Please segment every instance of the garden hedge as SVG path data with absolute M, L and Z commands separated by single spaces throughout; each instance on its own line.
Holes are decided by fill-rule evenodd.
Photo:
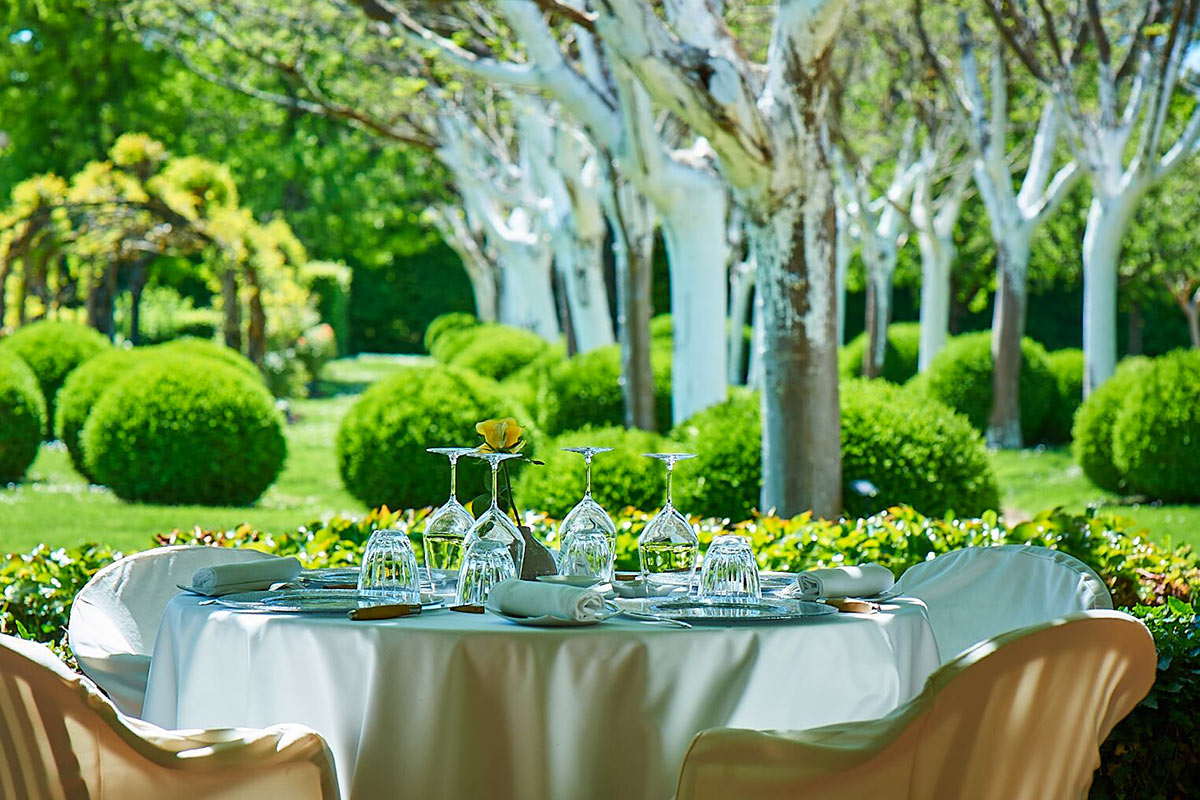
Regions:
M 531 331 L 498 324 L 483 324 L 456 332 L 456 343 L 462 346 L 447 360 L 450 365 L 467 369 L 497 381 L 502 380 L 534 361 L 552 349 L 552 344 Z
M 999 506 L 998 487 L 981 437 L 964 418 L 938 403 L 916 398 L 887 383 L 856 379 L 841 383 L 843 501 L 848 515 L 863 515 L 896 505 L 909 505 L 924 513 L 940 515 L 952 511 L 964 516 L 976 515 Z M 691 513 L 740 519 L 758 506 L 761 483 L 761 427 L 758 395 L 738 392 L 725 403 L 703 411 L 680 426 L 673 435 L 699 457 L 680 465 L 679 505 Z
M 1168 502 L 1200 502 L 1200 350 L 1189 350 L 1171 353 L 1155 359 L 1125 397 L 1113 422 L 1112 437 L 1113 461 L 1125 483 L 1133 492 Z
M 337 435 L 337 456 L 341 478 L 348 491 L 369 506 L 418 507 L 444 503 L 448 490 L 448 465 L 445 457 L 424 452 L 427 447 L 472 446 L 481 441 L 474 428 L 477 422 L 491 418 L 514 417 L 527 424 L 529 415 L 494 382 L 463 369 L 439 366 L 411 366 L 369 388 L 344 417 Z M 460 460 L 459 495 L 464 503 L 483 489 L 484 469 L 475 459 Z
M 1055 402 L 1051 406 L 1043 423 L 1040 439 L 1049 443 L 1060 444 L 1070 442 L 1075 413 L 1082 403 L 1084 359 L 1083 351 L 1075 347 L 1051 352 L 1047 354 L 1047 363 L 1054 375 L 1056 384 Z
M 954 410 L 965 415 L 977 431 L 986 431 L 992 407 L 992 376 L 991 331 L 983 331 L 954 337 L 931 363 L 929 369 L 909 384 L 918 392 L 940 401 Z M 1032 339 L 1024 338 L 1021 343 L 1022 361 L 1019 390 L 1022 437 L 1027 444 L 1036 441 L 1051 407 L 1055 403 L 1058 391 L 1055 376 L 1048 363 L 1044 348 Z
M 661 452 L 665 446 L 663 437 L 648 432 L 618 427 L 605 427 L 571 431 L 548 441 L 539 449 L 538 458 L 546 464 L 526 466 L 514 491 L 522 505 L 544 510 L 552 516 L 561 518 L 582 499 L 584 488 L 584 459 L 579 454 L 561 451 L 563 447 L 586 446 L 612 447 L 614 451 L 597 454 L 593 460 L 593 497 L 612 515 L 624 507 L 655 508 L 662 505 L 665 488 L 665 471 L 661 463 L 645 457 L 644 453 Z
M 142 348 L 131 350 L 116 349 L 96 355 L 71 373 L 59 391 L 54 427 L 56 437 L 66 446 L 72 462 L 77 471 L 90 480 L 95 480 L 88 468 L 80 440 L 80 435 L 90 413 L 104 391 L 131 370 L 144 363 L 147 352 L 152 352 L 154 348 Z
M 45 431 L 47 438 L 52 437 L 56 395 L 70 372 L 93 356 L 111 346 L 107 338 L 93 328 L 76 323 L 45 320 L 26 325 L 1 341 L 0 345 L 22 358 L 33 371 L 43 395 L 46 410 Z
M 14 353 L 0 349 L 0 485 L 20 480 L 36 458 L 45 428 L 45 401 L 35 375 L 25 362 Z
M 1121 361 L 1112 377 L 1091 393 L 1076 414 L 1073 429 L 1073 450 L 1076 461 L 1090 480 L 1099 487 L 1112 492 L 1123 493 L 1127 490 L 1121 471 L 1115 463 L 1113 448 L 1113 426 L 1126 398 L 1151 368 L 1151 360 L 1144 357 L 1131 357 Z
M 146 348 L 148 352 L 162 353 L 174 355 L 203 357 L 217 360 L 240 371 L 246 376 L 260 383 L 263 383 L 263 376 L 253 362 L 234 349 L 215 341 L 189 337 L 182 337 L 150 348 Z
M 549 347 L 534 359 L 517 370 L 500 379 L 501 386 L 532 415 L 533 419 L 540 419 L 539 397 L 551 369 L 567 359 L 565 347 L 562 343 Z
M 321 321 L 332 327 L 339 355 L 347 355 L 350 342 L 350 296 L 353 272 L 346 264 L 324 261 L 309 261 L 301 267 L 299 274 L 300 280 L 314 299 L 317 313 Z
M 238 370 L 209 358 L 185 355 L 153 359 L 131 371 L 99 397 L 80 435 L 88 472 L 124 500 L 176 504 L 239 505 L 254 502 L 280 474 L 287 453 L 282 420 L 264 386 Z
M 438 316 L 430 322 L 425 331 L 423 339 L 425 350 L 436 359 L 445 363 L 454 352 L 450 340 L 455 338 L 456 334 L 480 324 L 478 319 L 470 314 L 462 312 L 453 312 Z
M 892 383 L 903 384 L 917 374 L 918 369 L 920 338 L 920 324 L 913 322 L 900 322 L 889 325 L 887 331 L 885 355 L 880 377 Z M 864 331 L 842 347 L 839 353 L 839 374 L 844 378 L 861 378 L 863 361 L 867 345 L 866 332 Z
M 574 356 L 552 367 L 549 371 L 538 395 L 539 422 L 545 433 L 554 435 L 588 426 L 604 427 L 624 424 L 624 404 L 620 384 L 620 351 L 618 345 L 611 345 Z M 671 423 L 671 355 L 668 347 L 654 346 L 651 352 L 655 402 L 655 419 L 659 430 L 669 430 Z

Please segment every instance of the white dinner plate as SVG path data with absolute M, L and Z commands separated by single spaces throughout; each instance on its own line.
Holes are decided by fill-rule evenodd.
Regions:
M 389 599 L 353 590 L 322 589 L 302 590 L 263 591 L 236 593 L 214 598 L 216 602 L 227 607 L 243 611 L 319 614 L 344 614 L 352 610 L 392 603 Z M 443 599 L 434 595 L 422 593 L 421 604 L 425 610 L 440 608 L 444 603 Z
M 501 610 L 489 600 L 484 606 L 488 611 L 516 624 L 533 627 L 581 627 L 594 625 L 607 620 L 620 613 L 620 609 L 613 603 L 606 601 L 604 605 L 604 610 L 600 617 L 586 620 L 564 619 L 552 616 L 524 617 L 509 614 Z

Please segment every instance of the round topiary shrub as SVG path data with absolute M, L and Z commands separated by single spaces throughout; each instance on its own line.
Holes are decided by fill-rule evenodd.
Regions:
M 40 321 L 22 327 L 3 341 L 2 345 L 24 360 L 33 371 L 43 395 L 47 415 L 45 434 L 51 437 L 56 394 L 72 370 L 98 353 L 110 347 L 108 339 L 94 329 L 77 323 L 54 321 Z
M 965 415 L 977 430 L 986 431 L 992 407 L 992 376 L 993 366 L 990 330 L 953 337 L 918 382 L 926 394 Z M 1045 419 L 1058 394 L 1054 374 L 1048 364 L 1044 348 L 1032 339 L 1024 338 L 1021 343 L 1022 361 L 1019 390 L 1022 437 L 1028 443 L 1037 439 Z
M 438 351 L 439 342 L 450 334 L 455 334 L 478 325 L 479 321 L 473 315 L 462 312 L 454 312 L 443 314 L 433 319 L 426 328 L 423 340 L 425 350 L 439 361 L 444 361 L 442 356 L 447 354 Z
M 583 446 L 613 447 L 613 451 L 596 455 L 593 460 L 593 498 L 612 514 L 627 506 L 643 509 L 653 509 L 662 506 L 665 487 L 664 469 L 660 463 L 642 454 L 662 451 L 665 445 L 663 437 L 648 432 L 618 427 L 605 427 L 572 431 L 550 440 L 539 451 L 539 459 L 545 462 L 544 466 L 526 465 L 514 490 L 518 501 L 525 507 L 540 509 L 560 519 L 581 500 L 584 489 L 584 459 L 579 454 L 561 451 L 562 447 Z
M 574 356 L 552 367 L 538 397 L 541 427 L 549 436 L 589 426 L 604 427 L 624 424 L 624 406 L 620 383 L 621 374 L 619 345 L 611 345 Z M 652 348 L 651 356 L 654 386 L 656 423 L 660 430 L 669 430 L 671 417 L 671 357 L 669 349 L 660 346 Z
M 495 324 L 487 324 L 473 327 L 461 333 L 463 345 L 449 360 L 450 365 L 468 369 L 494 380 L 502 380 L 538 358 L 552 348 L 551 344 L 533 332 L 518 328 Z
M 494 382 L 458 368 L 436 366 L 412 366 L 368 389 L 343 419 L 337 437 L 337 455 L 342 481 L 350 493 L 371 507 L 386 505 L 392 508 L 420 507 L 444 503 L 448 490 L 447 458 L 425 452 L 426 447 L 471 446 L 481 441 L 474 426 L 484 419 L 510 417 L 526 423 L 528 414 Z M 459 462 L 459 499 L 465 503 L 483 488 L 484 469 L 475 459 L 465 458 Z
M 59 390 L 54 427 L 56 437 L 66 445 L 72 462 L 78 472 L 91 480 L 80 439 L 80 435 L 90 413 L 103 392 L 128 372 L 144 362 L 146 352 L 153 348 L 132 350 L 115 349 L 95 356 L 72 372 Z
M 538 399 L 548 375 L 552 368 L 566 359 L 565 347 L 561 343 L 549 347 L 533 360 L 499 380 L 501 386 L 528 411 L 535 420 L 541 417 L 538 405 Z
M 234 349 L 218 342 L 190 337 L 183 337 L 145 349 L 148 352 L 201 357 L 215 359 L 238 370 L 261 384 L 265 379 L 253 362 Z
M 1047 363 L 1054 375 L 1056 384 L 1056 395 L 1043 423 L 1041 441 L 1058 444 L 1069 442 L 1075 414 L 1082 403 L 1084 358 L 1083 351 L 1075 347 L 1051 352 L 1047 354 Z
M 88 471 L 122 498 L 131 501 L 177 504 L 242 505 L 255 501 L 280 474 L 286 455 L 283 422 L 267 389 L 236 369 L 207 358 L 174 355 L 170 358 L 154 358 L 128 373 L 102 394 L 85 423 L 81 437 Z
M 14 482 L 22 478 L 36 457 L 45 427 L 45 407 L 43 395 L 33 372 L 23 360 L 13 353 L 0 349 L 0 484 Z
M 1126 398 L 1152 365 L 1150 359 L 1143 357 L 1131 357 L 1121 361 L 1112 377 L 1091 393 L 1078 409 L 1072 431 L 1074 457 L 1086 476 L 1101 489 L 1122 494 L 1127 489 L 1121 471 L 1115 463 L 1113 448 L 1113 426 Z
M 1172 352 L 1154 360 L 1133 384 L 1118 411 L 1112 427 L 1113 460 L 1128 486 L 1135 492 L 1169 502 L 1200 502 L 1200 350 Z
M 917 374 L 918 368 L 920 340 L 920 324 L 911 322 L 901 322 L 890 325 L 887 330 L 885 355 L 880 377 L 892 383 L 903 384 Z M 866 332 L 857 336 L 842 348 L 839 354 L 839 374 L 844 378 L 854 378 L 861 377 L 863 360 L 867 345 Z
M 907 504 L 928 515 L 940 515 L 950 510 L 967 517 L 998 506 L 998 489 L 981 436 L 964 418 L 938 403 L 913 397 L 886 382 L 858 380 L 843 381 L 841 393 L 843 478 L 843 501 L 848 516 L 865 516 L 893 505 Z M 689 513 L 743 519 L 758 506 L 761 488 L 761 426 L 758 394 L 738 393 L 723 404 L 703 411 L 677 428 L 675 434 L 687 451 L 697 453 L 697 458 L 680 464 L 676 491 L 680 508 Z

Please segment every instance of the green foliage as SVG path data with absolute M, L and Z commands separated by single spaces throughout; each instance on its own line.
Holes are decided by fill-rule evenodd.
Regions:
M 705 409 L 679 425 L 672 433 L 672 437 L 679 441 L 684 451 L 696 454 L 697 458 L 679 463 L 673 490 L 678 507 L 688 513 L 739 520 L 750 517 L 759 504 L 762 480 L 761 461 L 761 418 L 759 394 L 747 391 L 734 391 L 726 402 Z
M 156 358 L 129 373 L 101 395 L 84 426 L 81 439 L 89 471 L 123 500 L 174 504 L 239 505 L 254 502 L 278 476 L 287 454 L 281 419 L 270 396 L 260 382 L 248 379 L 242 372 L 206 357 Z
M 51 436 L 56 394 L 70 372 L 96 354 L 110 346 L 108 340 L 96 330 L 76 323 L 53 321 L 40 321 L 24 326 L 0 342 L 0 346 L 22 358 L 30 367 L 36 377 L 45 401 L 46 415 L 46 435 Z
M 296 351 L 292 348 L 287 348 L 281 351 L 270 351 L 264 354 L 261 370 L 262 379 L 272 396 L 283 399 L 307 397 L 309 383 L 312 377 L 304 362 L 297 357 Z
M 424 331 L 423 344 L 426 352 L 433 355 L 436 344 L 444 335 L 474 327 L 480 324 L 474 315 L 463 312 L 450 312 L 439 316 L 433 319 Z
M 188 337 L 182 337 L 146 350 L 171 356 L 195 356 L 217 360 L 236 369 L 248 377 L 261 382 L 263 377 L 252 362 L 235 350 L 217 342 Z
M 1089 395 L 1076 414 L 1072 434 L 1075 459 L 1087 477 L 1100 488 L 1122 494 L 1126 489 L 1121 472 L 1115 464 L 1113 449 L 1113 426 L 1126 398 L 1150 368 L 1151 360 L 1141 357 L 1124 359 L 1118 366 L 1113 376 Z
M 992 406 L 992 378 L 991 331 L 983 331 L 952 338 L 914 385 L 921 393 L 925 393 L 966 416 L 977 430 L 986 431 Z M 1022 438 L 1028 443 L 1036 440 L 1057 394 L 1055 377 L 1047 362 L 1045 350 L 1030 338 L 1021 341 L 1022 363 L 1019 387 Z
M 552 435 L 589 426 L 612 426 L 623 424 L 624 407 L 620 384 L 620 350 L 618 345 L 611 345 L 574 356 L 552 367 L 538 396 L 539 421 L 546 433 Z M 671 414 L 671 358 L 669 350 L 654 346 L 651 353 L 655 401 L 655 418 L 659 430 L 669 430 Z
M 549 441 L 539 451 L 539 459 L 545 460 L 545 466 L 525 469 L 514 490 L 520 502 L 545 511 L 552 516 L 561 518 L 581 500 L 584 489 L 584 458 L 577 453 L 563 452 L 560 448 L 584 446 L 612 447 L 614 451 L 597 454 L 593 460 L 593 498 L 612 514 L 626 507 L 654 508 L 662 504 L 665 481 L 663 465 L 643 454 L 663 451 L 664 440 L 661 436 L 643 431 L 618 427 L 605 427 L 568 432 Z
M 1136 606 L 1129 611 L 1146 624 L 1154 638 L 1158 657 L 1156 679 L 1147 696 L 1129 715 L 1119 722 L 1101 748 L 1101 764 L 1088 796 L 1094 800 L 1141 800 L 1145 798 L 1184 798 L 1192 795 L 1200 777 L 1200 725 L 1195 712 L 1200 705 L 1200 623 L 1191 604 L 1170 597 L 1168 604 L 1157 606 Z
M 326 364 L 336 358 L 339 346 L 339 341 L 335 333 L 335 329 L 329 323 L 321 323 L 305 331 L 296 341 L 292 348 L 296 357 L 303 365 L 309 376 L 314 379 L 320 374 Z
M 45 405 L 36 377 L 23 360 L 16 355 L 0 349 L 0 484 L 18 481 L 22 478 L 36 457 L 45 427 Z
M 192 297 L 182 297 L 176 289 L 164 286 L 150 286 L 145 289 L 142 296 L 140 307 L 138 344 L 149 345 L 166 342 L 181 337 L 194 337 L 204 339 L 213 339 L 220 325 L 220 313 L 211 308 L 194 308 Z M 117 299 L 115 317 L 118 331 L 127 339 L 132 339 L 131 320 L 131 295 L 125 293 Z
M 337 348 L 336 355 L 346 355 L 350 340 L 350 299 L 352 272 L 350 268 L 341 263 L 322 261 L 309 261 L 300 268 L 299 275 L 300 281 L 314 299 L 316 309 L 320 320 L 331 327 Z M 313 375 L 317 373 L 309 368 Z
M 518 401 L 532 414 L 534 419 L 540 419 L 541 415 L 538 400 L 550 371 L 553 367 L 566 359 L 566 349 L 563 343 L 549 347 L 534 359 L 519 369 L 501 379 L 501 385 L 512 397 Z
M 888 325 L 885 355 L 880 377 L 892 383 L 903 384 L 917 374 L 920 339 L 920 323 L 906 322 L 898 322 Z M 867 346 L 866 333 L 862 332 L 842 348 L 839 354 L 839 375 L 844 378 L 854 378 L 861 377 L 863 360 Z
M 474 429 L 478 421 L 512 416 L 523 422 L 526 412 L 515 405 L 495 382 L 453 367 L 412 366 L 368 389 L 343 419 L 337 437 L 337 457 L 342 480 L 349 492 L 369 506 L 414 507 L 439 504 L 446 499 L 448 476 L 445 457 L 424 452 L 427 447 L 470 446 L 480 440 Z M 460 461 L 460 485 L 463 498 L 471 497 L 474 491 L 465 487 L 482 485 L 482 468 L 468 458 Z
M 653 316 L 649 323 L 649 329 L 652 340 L 670 342 L 673 336 L 673 316 L 669 313 Z
M 451 365 L 467 369 L 494 380 L 502 380 L 546 353 L 553 346 L 544 339 L 531 331 L 497 324 L 482 324 L 456 332 L 453 338 L 462 345 L 448 361 Z
M 66 445 L 73 465 L 79 472 L 90 480 L 94 479 L 87 467 L 80 439 L 80 435 L 93 407 L 105 390 L 132 369 L 143 363 L 146 351 L 115 349 L 94 356 L 70 374 L 59 392 L 54 428 L 56 437 Z
M 1113 462 L 1124 481 L 1134 492 L 1165 501 L 1200 501 L 1200 350 L 1174 352 L 1154 359 L 1150 368 L 1144 371 L 1123 400 L 1113 423 L 1112 434 Z
M 1056 395 L 1043 423 L 1041 437 L 1042 441 L 1053 443 L 1063 443 L 1071 441 L 1071 433 L 1075 414 L 1082 403 L 1083 385 L 1084 357 L 1082 350 L 1075 348 L 1068 348 L 1047 353 L 1047 363 L 1054 375 L 1056 383 Z

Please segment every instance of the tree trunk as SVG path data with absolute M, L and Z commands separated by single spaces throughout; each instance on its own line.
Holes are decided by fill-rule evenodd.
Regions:
M 888 325 L 890 321 L 891 281 L 895 263 L 895 254 L 864 248 L 867 272 L 865 330 L 867 346 L 863 349 L 862 374 L 864 378 L 876 378 L 881 374 L 886 353 Z
M 552 287 L 552 259 L 548 248 L 509 243 L 497 243 L 498 257 L 501 266 L 499 311 L 500 323 L 531 330 L 551 342 L 556 342 L 561 333 Z
M 827 165 L 819 149 L 813 148 L 807 180 L 809 193 L 792 192 L 770 216 L 751 215 L 749 234 L 758 269 L 757 291 L 763 299 L 763 327 L 765 350 L 762 398 L 763 442 L 763 479 L 761 507 L 789 517 L 809 509 L 817 516 L 835 520 L 842 510 L 841 489 L 840 419 L 838 393 L 834 241 L 835 233 L 833 192 Z
M 11 268 L 11 260 L 6 257 L 3 262 L 0 262 L 0 334 L 4 331 L 6 325 L 7 303 L 7 283 Z
M 849 264 L 853 253 L 853 248 L 849 228 L 849 220 L 841 214 L 837 214 L 837 229 L 835 245 L 835 291 L 837 307 L 837 327 L 836 342 L 839 347 L 845 343 L 846 287 Z
M 106 264 L 102 271 L 90 288 L 87 303 L 88 324 L 112 339 L 115 333 L 113 310 L 120 263 L 114 259 Z M 20 317 L 24 318 L 24 308 Z
M 140 258 L 134 265 L 130 281 L 131 308 L 130 317 L 130 340 L 133 345 L 138 347 L 141 343 L 140 320 L 140 305 L 144 289 L 148 278 L 146 266 L 146 259 Z
M 261 295 L 261 287 L 259 283 L 257 271 L 251 268 L 247 268 L 245 273 L 249 289 L 248 305 L 249 317 L 247 336 L 247 356 L 257 367 L 262 365 L 266 349 L 266 317 Z
M 1019 449 L 1023 443 L 1021 426 L 1019 384 L 1022 362 L 1020 345 L 1024 330 L 1026 294 L 1026 276 L 1029 254 L 1028 242 L 1023 241 L 1012 241 L 997 244 L 997 286 L 992 327 L 992 345 L 993 369 L 992 381 L 993 401 L 988 423 L 987 440 L 989 446 L 1002 449 Z
M 654 218 L 647 202 L 629 186 L 617 186 L 615 175 L 609 170 L 603 206 L 613 232 L 617 298 L 617 325 L 621 356 L 622 388 L 626 427 L 655 431 L 656 424 L 649 322 L 653 314 L 651 298 L 654 237 Z
M 924 372 L 944 347 L 947 340 L 950 326 L 951 269 L 956 249 L 951 236 L 942 237 L 926 231 L 920 231 L 918 237 L 922 266 L 922 276 L 919 331 L 919 371 Z
M 747 370 L 746 386 L 758 390 L 762 389 L 764 355 L 766 347 L 765 334 L 763 327 L 763 300 L 761 292 L 756 290 L 754 294 L 752 310 L 752 331 L 749 364 Z
M 1193 348 L 1200 349 L 1200 302 L 1187 302 L 1183 308 L 1187 321 L 1191 344 Z
M 748 260 L 735 265 L 730 271 L 730 285 L 729 289 L 730 303 L 728 331 L 728 384 L 733 385 L 745 384 L 746 368 L 744 329 L 748 323 L 754 287 L 754 264 Z
M 603 272 L 603 238 L 582 237 L 568 220 L 554 234 L 555 266 L 569 313 L 577 351 L 581 353 L 612 344 L 614 340 L 611 316 L 609 310 Z
M 240 300 L 238 294 L 238 283 L 236 270 L 231 267 L 226 269 L 222 281 L 222 296 L 224 311 L 223 333 L 225 345 L 240 353 L 242 349 L 241 316 Z
M 1084 302 L 1083 309 L 1083 346 L 1085 363 L 1084 392 L 1085 398 L 1111 376 L 1115 369 L 1117 349 L 1117 298 L 1118 264 L 1122 241 L 1130 221 L 1134 200 L 1128 191 L 1124 196 L 1094 196 L 1089 209 L 1083 243 Z

